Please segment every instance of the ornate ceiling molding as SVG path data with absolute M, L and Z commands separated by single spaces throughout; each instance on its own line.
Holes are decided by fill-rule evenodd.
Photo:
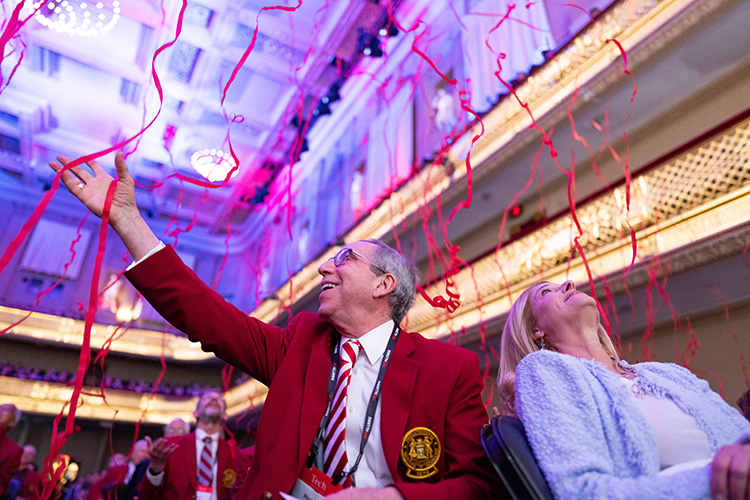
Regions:
M 213 354 L 202 351 L 199 344 L 190 342 L 187 337 L 145 329 L 125 328 L 118 330 L 118 326 L 98 324 L 93 324 L 91 332 L 91 345 L 96 349 L 106 344 L 110 339 L 114 339 L 109 350 L 112 352 L 160 358 L 163 354 L 166 359 L 185 361 L 202 361 L 214 358 Z M 37 312 L 32 312 L 0 306 L 0 330 L 3 330 L 20 321 L 20 323 L 12 327 L 7 334 L 9 338 L 15 336 L 47 342 L 53 342 L 78 347 L 82 345 L 85 321 Z M 28 318 L 22 319 L 30 314 Z
M 192 420 L 198 397 L 181 397 L 146 394 L 114 389 L 105 389 L 103 399 L 100 387 L 84 387 L 76 414 L 80 418 L 90 418 L 104 421 L 139 422 L 154 424 L 165 424 L 178 417 L 188 421 Z M 64 411 L 72 396 L 73 390 L 72 386 L 58 383 L 26 380 L 0 376 L 0 392 L 3 402 L 15 404 L 21 411 L 49 415 L 57 415 Z M 267 395 L 267 388 L 255 380 L 251 380 L 240 386 L 232 388 L 224 394 L 227 404 L 227 413 L 231 416 L 238 415 L 261 405 Z
M 602 93 L 617 83 L 623 73 L 622 64 L 611 64 L 621 56 L 616 46 L 605 41 L 615 36 L 627 52 L 631 66 L 646 61 L 689 30 L 737 0 L 640 0 L 633 2 L 620 2 L 584 30 L 547 64 L 543 66 L 516 89 L 519 100 L 528 104 L 529 111 L 540 124 L 555 122 L 567 111 L 565 102 L 576 89 L 589 89 L 582 94 Z M 411 216 L 433 203 L 437 196 L 465 188 L 466 176 L 465 159 L 458 156 L 468 150 L 472 136 L 480 131 L 478 125 L 456 142 L 449 155 L 452 162 L 448 167 L 434 164 L 414 176 L 373 210 L 342 238 L 344 243 L 370 238 L 380 238 Z M 474 183 L 491 174 L 498 166 L 497 157 L 509 157 L 538 139 L 538 132 L 529 128 L 531 121 L 529 114 L 514 98 L 506 98 L 484 117 L 485 133 L 475 146 L 471 158 L 474 165 Z M 309 264 L 278 289 L 274 297 L 264 301 L 251 315 L 267 322 L 274 320 L 281 309 L 313 292 L 320 282 L 317 267 L 332 255 L 332 249 Z M 580 98 L 578 106 L 585 104 L 585 98 Z
M 742 245 L 747 244 L 750 215 L 750 166 L 746 160 L 750 154 L 750 120 L 746 120 L 681 155 L 634 179 L 630 187 L 630 212 L 625 207 L 626 193 L 624 184 L 576 209 L 576 215 L 584 231 L 579 241 L 593 277 L 604 276 L 629 268 L 633 257 L 628 223 L 635 229 L 638 243 L 636 264 L 654 257 L 690 247 L 702 241 L 729 231 L 738 232 L 733 244 L 722 247 L 723 256 L 742 251 Z M 506 313 L 517 296 L 530 284 L 538 280 L 586 282 L 588 277 L 583 260 L 573 246 L 573 239 L 577 234 L 572 215 L 566 214 L 527 236 L 502 247 L 464 269 L 454 278 L 463 303 L 458 311 L 448 316 L 424 302 L 418 302 L 408 315 L 409 329 L 433 338 L 438 338 Z M 705 263 L 708 255 L 680 259 L 671 272 L 679 272 Z M 426 289 L 429 295 L 441 293 L 441 283 Z

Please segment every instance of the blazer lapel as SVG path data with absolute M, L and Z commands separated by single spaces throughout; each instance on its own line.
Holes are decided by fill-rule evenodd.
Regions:
M 312 347 L 306 372 L 303 393 L 299 437 L 298 464 L 304 463 L 314 439 L 327 405 L 327 384 L 331 360 L 331 352 L 329 340 L 332 336 L 339 337 L 332 329 L 332 333 L 327 336 L 322 336 Z
M 381 420 L 380 425 L 383 450 L 389 470 L 394 480 L 398 479 L 398 465 L 401 446 L 411 408 L 412 395 L 419 368 L 419 364 L 409 358 L 415 347 L 408 333 L 402 332 L 398 341 L 384 380 L 381 404 Z
M 184 458 L 184 466 L 193 491 L 197 491 L 197 464 L 196 441 L 195 431 L 184 436 L 180 447 L 185 447 L 184 453 L 182 454 Z
M 225 473 L 229 468 L 234 472 L 236 477 L 236 469 L 235 465 L 236 461 L 235 452 L 233 448 L 233 444 L 223 439 L 220 439 L 218 444 L 217 455 L 217 499 L 229 498 L 229 492 L 231 489 L 231 485 L 228 489 L 224 485 Z

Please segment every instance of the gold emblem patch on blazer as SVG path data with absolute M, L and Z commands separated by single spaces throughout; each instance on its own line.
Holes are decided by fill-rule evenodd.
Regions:
M 223 487 L 228 489 L 232 487 L 236 479 L 236 474 L 235 470 L 231 469 L 226 469 L 223 473 Z
M 403 439 L 400 455 L 403 462 L 407 468 L 407 477 L 415 479 L 424 479 L 435 475 L 438 471 L 435 465 L 438 461 L 441 453 L 441 446 L 437 435 L 429 429 L 424 427 L 416 427 L 407 432 Z

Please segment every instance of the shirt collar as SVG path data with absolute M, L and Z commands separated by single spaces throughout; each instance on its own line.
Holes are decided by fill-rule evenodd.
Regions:
M 375 365 L 384 352 L 394 327 L 393 319 L 388 321 L 364 334 L 363 336 L 357 339 L 360 343 L 369 363 Z M 342 345 L 347 339 L 342 337 Z
M 202 443 L 204 438 L 207 437 L 211 437 L 212 439 L 212 443 L 217 442 L 218 442 L 219 437 L 219 433 L 218 432 L 213 434 L 208 434 L 203 430 L 197 427 L 196 427 L 195 431 L 196 437 L 196 441 Z

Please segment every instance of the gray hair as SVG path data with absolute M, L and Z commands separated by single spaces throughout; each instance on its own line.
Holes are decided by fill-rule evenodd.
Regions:
M 190 433 L 190 424 L 181 418 L 177 417 L 165 425 L 164 432 L 165 436 L 170 436 L 174 435 L 172 429 L 178 426 L 182 428 L 184 434 Z
M 417 289 L 417 284 L 420 278 L 418 270 L 414 264 L 400 253 L 386 244 L 376 239 L 367 239 L 363 241 L 373 244 L 377 247 L 371 258 L 376 265 L 396 277 L 397 285 L 389 298 L 392 314 L 392 318 L 396 324 L 400 324 L 415 301 Z M 382 275 L 382 271 L 371 265 L 371 269 L 375 274 Z

